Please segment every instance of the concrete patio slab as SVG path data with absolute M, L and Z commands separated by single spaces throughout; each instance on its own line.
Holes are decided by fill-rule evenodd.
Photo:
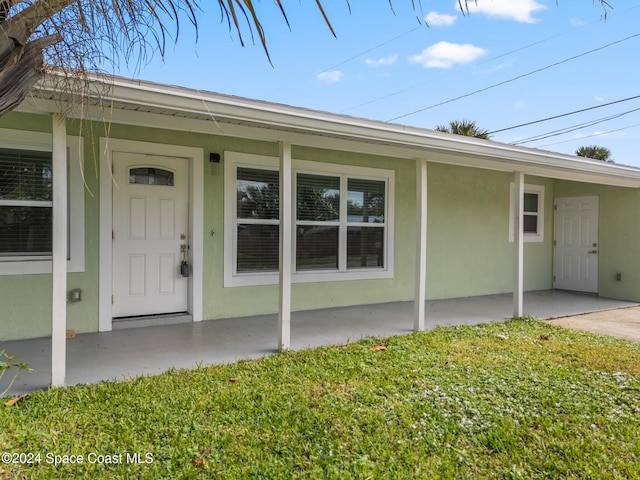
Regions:
M 229 363 L 243 359 L 257 358 L 277 352 L 277 315 L 257 316 L 160 326 L 116 330 L 109 332 L 81 334 L 67 341 L 67 385 L 114 380 L 159 374 L 171 368 L 189 368 L 198 365 Z M 411 333 L 413 326 L 413 301 L 334 308 L 293 313 L 291 327 L 291 348 L 296 349 L 353 342 L 368 336 L 379 337 Z M 470 325 L 504 320 L 511 317 L 513 297 L 509 294 L 429 301 L 426 306 L 426 329 L 450 325 Z M 639 304 L 560 291 L 526 292 L 524 299 L 526 314 L 542 319 L 546 319 L 635 306 Z M 13 395 L 49 388 L 51 372 L 51 338 L 0 342 L 0 346 L 34 369 L 33 373 L 22 373 L 10 391 Z

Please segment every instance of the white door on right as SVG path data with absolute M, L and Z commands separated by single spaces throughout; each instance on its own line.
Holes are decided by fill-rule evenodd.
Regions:
M 554 288 L 584 292 L 598 293 L 598 222 L 599 196 L 582 196 L 575 197 L 557 198 L 555 214 L 554 269 Z

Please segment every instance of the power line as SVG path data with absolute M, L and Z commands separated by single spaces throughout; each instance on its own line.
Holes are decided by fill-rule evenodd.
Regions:
M 402 94 L 419 87 L 459 74 L 468 68 L 475 67 L 488 63 L 518 52 L 541 44 L 546 42 L 588 27 L 595 23 L 599 23 L 602 19 L 602 16 L 599 20 L 595 20 L 566 31 L 542 39 L 488 59 L 482 61 L 466 67 L 455 72 L 422 82 L 373 99 L 358 104 L 341 110 L 342 113 L 356 109 Z M 626 14 L 630 11 L 639 8 L 640 5 L 635 5 L 627 9 L 612 14 L 609 16 L 614 17 Z M 352 58 L 357 58 L 357 56 Z
M 630 97 L 586 108 L 549 117 L 517 125 L 496 130 L 487 133 L 490 135 L 518 128 L 535 124 L 580 113 L 624 102 L 640 98 L 640 94 L 636 96 Z
M 640 111 L 640 107 L 617 114 L 576 125 L 538 135 L 536 136 L 526 138 L 516 142 L 512 142 L 512 144 L 519 145 L 536 141 L 555 136 L 557 136 L 572 132 L 577 130 L 615 119 L 634 112 Z
M 360 57 L 392 42 L 410 34 L 419 29 L 423 28 L 423 25 L 420 25 L 403 33 L 374 46 L 366 50 L 344 60 L 317 73 L 310 78 L 315 78 L 320 74 L 334 69 Z
M 606 135 L 617 132 L 640 126 L 640 123 L 635 124 L 608 131 L 595 133 L 590 135 L 586 135 L 579 138 L 575 138 L 558 142 L 551 143 L 538 146 L 535 148 L 540 148 L 552 146 L 560 144 L 583 140 L 584 139 L 589 138 Z
M 582 53 L 562 60 L 546 66 L 506 80 L 465 94 L 444 101 L 392 118 L 386 121 L 391 122 L 403 118 L 440 106 L 495 88 L 532 75 L 579 58 L 598 51 L 608 48 L 612 46 L 640 36 L 640 32 L 615 41 L 588 51 Z
M 317 73 L 308 79 L 315 78 L 322 73 L 330 71 L 338 67 L 350 62 L 375 50 L 381 47 L 393 42 L 414 32 L 424 27 L 421 23 L 419 25 L 385 41 L 367 49 L 325 69 Z M 441 14 L 434 18 L 434 20 L 444 17 L 445 14 Z M 428 23 L 425 23 L 428 28 Z M 420 22 L 419 18 L 417 22 Z
M 577 30 L 582 29 L 596 22 L 594 21 L 588 24 L 548 37 L 523 46 L 477 63 L 472 66 L 475 67 L 483 65 L 505 57 L 513 54 L 555 39 L 573 32 Z M 359 104 L 343 110 L 341 112 L 345 112 L 387 99 L 425 85 L 431 83 L 456 75 L 460 74 L 462 70 L 459 70 L 442 76 L 428 80 L 394 92 Z M 465 69 L 470 67 L 468 65 Z

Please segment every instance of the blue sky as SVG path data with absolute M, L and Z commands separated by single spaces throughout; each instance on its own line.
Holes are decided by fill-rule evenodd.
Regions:
M 324 0 L 324 6 L 338 37 L 334 39 L 312 1 L 287 3 L 290 31 L 272 0 L 263 0 L 258 5 L 273 66 L 269 62 L 258 39 L 254 45 L 247 30 L 242 48 L 235 32 L 230 32 L 216 7 L 201 16 L 198 42 L 184 23 L 177 44 L 168 47 L 164 60 L 158 57 L 137 71 L 120 71 L 116 73 L 152 81 L 427 128 L 467 118 L 491 132 L 592 107 L 588 111 L 492 134 L 493 140 L 549 150 L 572 154 L 579 146 L 595 144 L 609 148 L 616 163 L 640 166 L 640 98 L 617 102 L 640 95 L 638 52 L 640 48 L 640 0 L 608 0 L 612 8 L 604 20 L 599 2 L 590 0 L 515 0 L 481 0 L 469 2 L 470 14 L 461 15 L 457 0 L 422 0 L 422 9 L 413 12 L 410 0 L 393 0 L 394 15 L 387 0 L 350 0 L 351 12 L 343 0 Z M 540 135 L 548 138 L 527 141 Z M 558 135 L 557 131 L 575 129 Z

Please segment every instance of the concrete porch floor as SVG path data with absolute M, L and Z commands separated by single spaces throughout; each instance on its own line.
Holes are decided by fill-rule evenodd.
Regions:
M 266 315 L 120 330 L 108 332 L 81 334 L 67 341 L 67 385 L 117 380 L 161 373 L 171 368 L 189 368 L 198 365 L 230 363 L 239 360 L 256 358 L 277 352 L 277 315 Z M 334 308 L 292 313 L 291 328 L 291 348 L 296 350 L 324 345 L 343 344 L 369 336 L 380 337 L 410 333 L 413 327 L 413 301 Z M 501 294 L 476 297 L 428 301 L 426 307 L 426 329 L 450 325 L 471 325 L 504 320 L 512 315 L 512 294 Z M 635 303 L 561 291 L 525 292 L 524 309 L 527 315 L 542 319 L 546 319 L 635 306 Z M 0 342 L 0 347 L 35 369 L 32 373 L 22 372 L 8 394 L 15 395 L 47 388 L 50 384 L 51 338 L 44 338 Z M 1 392 L 9 379 L 5 378 L 0 385 Z

